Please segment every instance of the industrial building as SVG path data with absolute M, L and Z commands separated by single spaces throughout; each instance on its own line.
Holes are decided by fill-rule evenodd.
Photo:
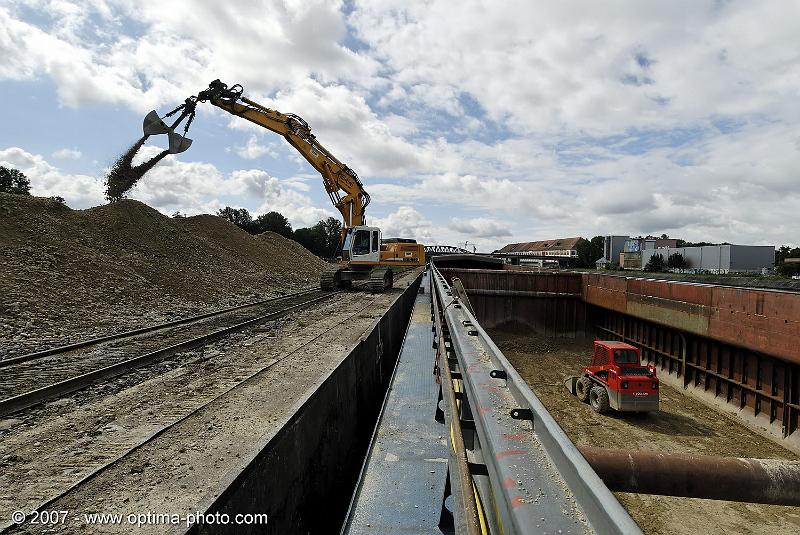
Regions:
M 621 267 L 625 269 L 641 269 L 641 252 L 650 249 L 659 249 L 677 246 L 678 239 L 660 238 L 652 236 L 643 237 L 632 237 L 625 235 L 609 235 L 604 237 L 604 246 L 603 257 L 595 263 L 599 269 L 615 267 Z
M 625 243 L 629 238 L 629 236 L 615 235 L 604 236 L 604 244 L 603 255 L 596 263 L 598 269 L 601 269 L 614 267 L 619 264 L 620 255 L 623 251 Z
M 773 268 L 775 257 L 775 246 L 731 245 L 723 245 L 711 246 L 652 249 L 646 249 L 640 252 L 641 260 L 640 269 L 646 266 L 652 256 L 656 254 L 661 254 L 666 262 L 670 256 L 677 253 L 682 255 L 687 263 L 687 270 L 695 272 L 724 273 L 760 273 L 764 270 Z

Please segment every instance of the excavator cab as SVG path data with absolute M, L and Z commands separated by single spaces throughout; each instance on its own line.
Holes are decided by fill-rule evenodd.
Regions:
M 361 262 L 376 263 L 380 261 L 381 230 L 376 227 L 356 226 L 347 229 L 344 238 L 340 260 L 352 263 L 357 263 Z

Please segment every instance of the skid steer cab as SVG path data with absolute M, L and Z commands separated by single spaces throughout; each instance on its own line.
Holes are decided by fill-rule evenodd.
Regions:
M 647 412 L 659 410 L 659 383 L 654 365 L 642 365 L 639 349 L 626 343 L 615 341 L 594 341 L 594 350 L 591 365 L 583 368 L 580 376 L 571 376 L 566 379 L 565 384 L 568 390 L 584 402 L 588 402 L 597 413 L 604 413 L 611 409 L 623 412 Z

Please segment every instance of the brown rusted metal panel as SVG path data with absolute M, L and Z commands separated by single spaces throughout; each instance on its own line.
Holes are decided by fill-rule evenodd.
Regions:
M 797 342 L 800 337 L 800 294 L 794 294 L 746 289 L 715 287 L 713 292 L 712 307 L 715 313 L 710 317 L 708 336 L 782 358 L 800 364 L 800 346 Z
M 582 276 L 576 273 L 517 271 L 442 269 L 442 274 L 449 279 L 459 278 L 467 290 L 479 320 L 485 327 L 490 328 L 505 326 L 526 328 L 548 335 L 573 337 L 587 333 L 585 306 L 581 298 Z

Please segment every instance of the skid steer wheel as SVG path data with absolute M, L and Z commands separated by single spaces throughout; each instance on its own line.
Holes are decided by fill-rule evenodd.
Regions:
M 604 386 L 597 385 L 592 387 L 589 393 L 589 401 L 592 409 L 601 414 L 606 413 L 609 409 L 609 396 Z
M 586 377 L 580 377 L 576 383 L 576 394 L 578 398 L 581 402 L 588 402 L 589 398 L 589 393 L 592 387 L 592 383 L 590 379 Z

